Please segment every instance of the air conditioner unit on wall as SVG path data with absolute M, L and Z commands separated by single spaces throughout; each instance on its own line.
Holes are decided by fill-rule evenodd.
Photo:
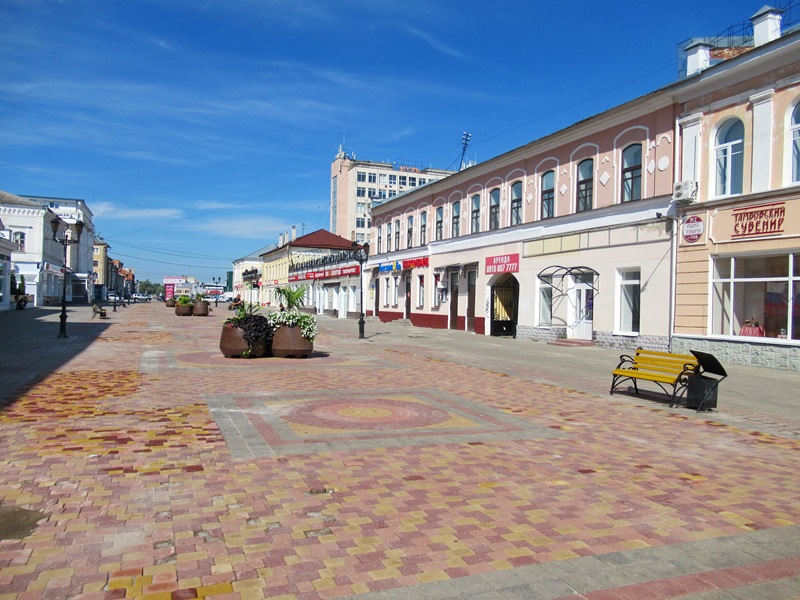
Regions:
M 697 188 L 697 181 L 682 181 L 674 183 L 672 199 L 675 201 L 682 204 L 688 204 L 693 202 L 696 200 Z

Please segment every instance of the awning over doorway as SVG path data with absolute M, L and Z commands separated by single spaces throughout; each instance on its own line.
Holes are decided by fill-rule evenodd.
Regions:
M 595 292 L 600 293 L 594 282 L 595 278 L 599 278 L 599 273 L 593 269 L 587 266 L 582 266 L 566 267 L 558 265 L 552 265 L 543 269 L 537 274 L 537 278 L 542 281 L 563 292 L 562 286 L 564 278 L 569 277 L 573 277 L 582 281 L 591 287 Z M 591 275 L 590 279 L 585 276 Z

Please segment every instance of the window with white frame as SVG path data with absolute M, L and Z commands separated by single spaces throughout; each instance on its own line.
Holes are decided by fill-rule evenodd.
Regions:
M 640 328 L 640 270 L 622 270 L 618 272 L 619 290 L 619 298 L 618 331 L 625 333 L 638 333 Z
M 24 232 L 17 232 L 19 231 L 13 233 L 13 237 L 12 242 L 18 246 L 20 252 L 25 252 L 25 247 L 26 237 Z
M 541 179 L 541 218 L 544 219 L 554 217 L 555 179 L 555 173 L 553 169 L 542 174 Z
M 711 307 L 712 319 L 711 331 L 714 334 L 800 340 L 800 254 L 782 254 L 780 255 L 720 257 L 713 258 Z
M 392 301 L 393 306 L 397 306 L 398 304 L 399 285 L 400 281 L 399 277 L 396 276 L 391 278 L 393 295 L 392 297 L 393 303 Z
M 510 225 L 512 226 L 522 224 L 522 182 L 519 181 L 512 184 L 511 189 L 510 218 Z
M 427 245 L 427 211 L 425 211 L 420 214 L 420 245 Z
M 437 273 L 434 274 L 432 302 L 432 306 L 436 307 L 440 306 L 440 298 L 439 289 L 441 281 L 441 274 Z
M 395 250 L 400 250 L 400 220 L 398 219 L 396 220 L 395 221 L 395 245 L 394 243 Z
M 357 174 L 357 182 L 366 182 L 366 173 L 362 171 L 358 171 Z
M 364 187 L 357 187 L 357 197 L 366 197 L 366 188 Z
M 389 185 L 397 185 L 397 175 L 393 174 L 389 174 L 388 178 L 389 180 Z
M 385 288 L 384 305 L 389 306 L 391 302 L 392 294 L 392 277 L 385 277 Z
M 372 183 L 373 184 L 377 183 L 377 174 L 373 172 L 369 172 L 371 173 L 368 173 L 368 183 Z
M 390 222 L 386 224 L 387 235 L 386 233 L 386 251 L 391 253 L 392 249 L 392 223 Z
M 715 196 L 728 196 L 742 193 L 743 187 L 744 161 L 744 126 L 741 120 L 733 118 L 726 121 L 719 129 L 716 136 L 715 155 Z
M 621 202 L 627 202 L 641 199 L 642 158 L 642 145 L 639 143 L 629 145 L 622 151 L 622 189 Z
M 418 288 L 417 303 L 417 307 L 420 308 L 424 307 L 425 290 L 424 281 L 424 275 L 418 275 Z
M 576 212 L 583 212 L 591 209 L 593 201 L 593 180 L 594 162 L 592 158 L 581 161 L 577 167 L 576 209 Z
M 379 173 L 381 174 L 378 174 L 378 184 L 381 185 L 386 185 L 387 183 L 387 174 L 383 173 Z
M 548 327 L 552 325 L 552 306 L 553 296 L 552 277 L 547 276 L 540 278 L 539 285 L 539 317 L 538 322 L 539 326 Z
M 443 239 L 443 207 L 436 208 L 435 236 L 435 240 L 438 241 Z
M 382 226 L 377 227 L 377 252 L 379 255 L 382 251 Z
M 472 198 L 471 224 L 470 233 L 476 233 L 480 232 L 480 196 L 476 194 Z
M 407 219 L 407 241 L 406 248 L 413 248 L 413 234 L 414 220 L 413 215 L 409 215 Z
M 489 230 L 495 230 L 499 228 L 500 218 L 499 220 L 500 202 L 500 191 L 497 187 L 490 192 L 489 213 Z
M 800 103 L 798 103 L 793 112 L 790 126 L 791 132 L 791 182 L 796 183 L 800 182 Z
M 455 202 L 452 207 L 451 232 L 451 238 L 455 238 L 459 237 L 460 233 L 460 224 L 461 220 L 460 213 L 461 202 Z

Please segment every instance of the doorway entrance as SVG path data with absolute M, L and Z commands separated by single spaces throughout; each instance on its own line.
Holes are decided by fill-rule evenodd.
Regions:
M 593 285 L 593 274 L 581 274 L 575 276 L 573 288 L 569 294 L 573 321 L 568 328 L 568 335 L 571 331 L 571 338 L 578 340 L 593 340 L 593 315 L 594 295 L 595 289 Z
M 477 271 L 468 271 L 467 276 L 467 312 L 466 317 L 467 331 L 474 332 L 475 330 L 475 312 L 476 290 Z
M 516 278 L 510 274 L 505 274 L 491 289 L 491 326 L 490 335 L 495 336 L 516 336 L 516 329 L 518 316 L 519 294 L 519 284 Z
M 449 274 L 449 282 L 450 312 L 449 329 L 458 329 L 458 293 L 459 271 L 451 271 Z

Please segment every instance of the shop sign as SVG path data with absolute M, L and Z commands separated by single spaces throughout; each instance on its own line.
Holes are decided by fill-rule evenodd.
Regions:
M 695 243 L 702 237 L 704 230 L 704 223 L 700 216 L 694 215 L 687 218 L 684 222 L 682 228 L 682 234 L 685 241 L 689 243 Z
M 360 266 L 356 265 L 346 267 L 322 270 L 314 271 L 310 271 L 289 276 L 288 281 L 293 282 L 298 281 L 324 279 L 336 277 L 345 277 L 360 274 Z
M 495 256 L 486 258 L 485 270 L 485 274 L 490 275 L 502 273 L 514 273 L 519 271 L 519 253 L 515 253 L 513 254 L 508 254 Z
M 422 258 L 411 259 L 402 261 L 403 269 L 409 269 L 425 267 L 429 266 L 429 257 L 420 257 Z
M 175 284 L 173 283 L 166 283 L 165 285 L 164 283 L 165 293 L 165 297 L 166 299 L 170 299 L 174 297 L 175 295 Z
M 402 270 L 402 261 L 393 261 L 393 262 L 381 264 L 379 266 L 379 271 L 383 272 L 384 271 L 393 271 Z
M 785 233 L 783 227 L 786 217 L 786 210 L 785 201 L 747 207 L 733 210 L 733 227 L 732 238 L 743 238 L 755 236 L 778 235 Z

